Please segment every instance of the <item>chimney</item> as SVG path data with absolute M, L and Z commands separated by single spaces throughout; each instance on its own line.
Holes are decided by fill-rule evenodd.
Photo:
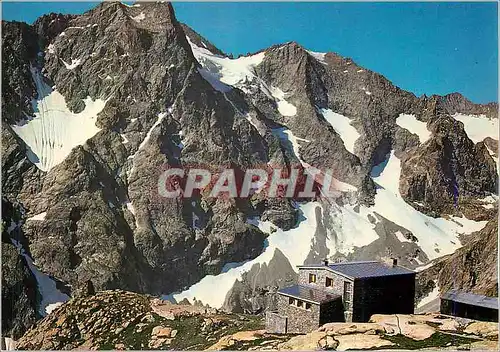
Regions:
M 329 262 L 327 258 L 326 257 L 323 261 L 324 265 L 327 266 L 328 266 Z
M 385 257 L 380 260 L 386 265 L 390 267 L 396 267 L 398 264 L 398 259 L 393 257 Z

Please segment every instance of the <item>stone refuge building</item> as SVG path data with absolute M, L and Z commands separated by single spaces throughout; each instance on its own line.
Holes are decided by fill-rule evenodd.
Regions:
M 466 318 L 485 321 L 489 321 L 498 322 L 498 297 L 489 297 L 465 292 L 457 290 L 450 290 L 442 295 L 440 299 L 440 312 L 443 314 Z
M 330 264 L 326 261 L 320 265 L 307 265 L 299 266 L 298 284 L 278 290 L 276 301 L 276 310 L 266 312 L 266 331 L 274 333 L 307 333 L 328 322 L 367 322 L 373 314 L 412 314 L 414 310 L 415 282 L 415 272 L 401 266 L 397 265 L 397 260 L 393 260 L 389 263 L 375 261 L 347 262 Z

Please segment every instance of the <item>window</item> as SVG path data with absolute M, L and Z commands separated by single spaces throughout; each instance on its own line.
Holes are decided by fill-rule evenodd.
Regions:
M 306 303 L 305 306 L 306 310 L 310 310 L 311 308 L 311 303 Z
M 344 309 L 347 310 L 351 308 L 352 301 L 351 303 L 352 289 L 352 283 L 348 281 L 344 281 L 344 291 L 343 293 Z
M 328 277 L 326 279 L 326 287 L 333 287 L 333 279 Z
M 289 304 L 293 305 L 293 303 L 294 305 L 296 300 L 293 298 L 289 298 Z
M 309 283 L 316 283 L 316 275 L 314 274 L 309 274 Z
M 298 300 L 297 303 L 297 307 L 302 308 L 303 307 L 303 303 L 305 302 Z

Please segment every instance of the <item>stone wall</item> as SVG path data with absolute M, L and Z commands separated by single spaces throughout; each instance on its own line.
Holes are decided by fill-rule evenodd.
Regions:
M 324 290 L 333 294 L 341 295 L 343 300 L 344 286 L 345 281 L 351 282 L 352 286 L 350 301 L 351 303 L 348 308 L 344 307 L 344 319 L 348 322 L 352 321 L 354 298 L 354 281 L 351 279 L 338 274 L 324 268 L 317 268 L 313 269 L 299 268 L 298 284 L 306 286 L 315 287 L 313 288 Z M 314 284 L 309 283 L 309 274 L 316 274 L 316 283 Z M 326 287 L 326 277 L 333 279 L 333 287 Z
M 287 325 L 287 333 L 305 333 L 313 331 L 319 327 L 320 315 L 320 308 L 318 304 L 311 303 L 310 309 L 305 309 L 305 300 L 303 309 L 293 304 L 290 304 L 289 297 L 281 295 L 278 295 L 277 300 L 277 309 L 280 315 L 286 316 L 288 318 Z
M 287 333 L 287 317 L 279 314 L 280 313 L 268 311 L 266 313 L 266 332 L 271 333 L 275 333 L 282 334 Z

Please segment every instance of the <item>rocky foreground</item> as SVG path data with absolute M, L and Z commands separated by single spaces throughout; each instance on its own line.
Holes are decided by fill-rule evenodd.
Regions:
M 262 317 L 238 314 L 227 314 L 207 307 L 185 304 L 175 304 L 153 297 L 119 290 L 98 292 L 94 295 L 74 298 L 56 309 L 27 332 L 17 343 L 16 348 L 26 350 L 44 349 L 159 349 L 188 350 L 316 350 L 381 349 L 411 349 L 438 348 L 484 350 L 498 350 L 498 328 L 496 323 L 480 322 L 435 314 L 417 315 L 374 315 L 369 323 L 329 323 L 306 335 L 278 335 L 265 333 Z

